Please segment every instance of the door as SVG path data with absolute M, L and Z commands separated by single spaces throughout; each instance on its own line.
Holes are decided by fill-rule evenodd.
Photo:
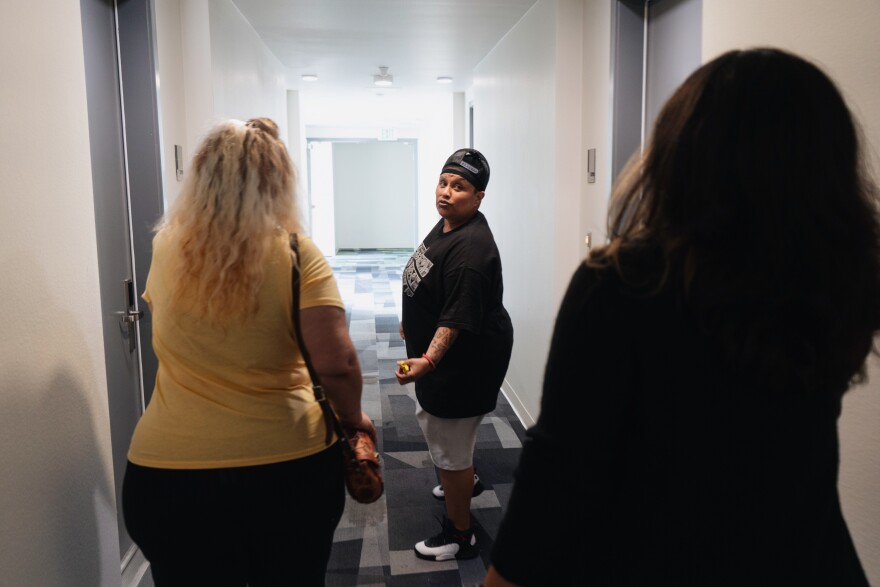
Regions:
M 144 390 L 151 390 L 155 379 L 156 359 L 140 340 L 148 340 L 149 322 L 139 297 L 149 263 L 150 229 L 161 213 L 162 208 L 154 65 L 152 54 L 152 6 L 148 0 L 81 0 L 92 172 L 95 205 L 101 303 L 112 449 L 122 572 L 138 552 L 126 531 L 121 511 L 121 485 L 125 469 L 127 448 L 135 425 L 145 406 Z
M 674 90 L 701 64 L 702 24 L 702 0 L 616 0 L 614 12 L 612 70 L 613 104 L 612 127 L 612 171 L 615 179 L 633 154 L 640 150 L 649 136 L 657 115 Z
M 310 140 L 307 147 L 308 169 L 308 184 L 310 221 L 311 235 L 314 242 L 325 256 L 335 255 L 337 251 L 336 244 L 335 225 L 333 197 L 334 190 L 333 181 L 333 143 L 329 141 Z
M 646 82 L 644 115 L 645 135 L 649 134 L 662 107 L 678 86 L 695 70 L 701 65 L 702 51 L 702 0 L 651 0 L 648 4 L 647 49 L 646 53 L 645 78 Z

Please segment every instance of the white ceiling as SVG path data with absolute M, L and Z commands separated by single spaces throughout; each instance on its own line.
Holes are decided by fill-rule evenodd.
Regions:
M 373 76 L 380 66 L 387 66 L 395 81 L 391 94 L 433 91 L 465 91 L 471 84 L 473 69 L 537 0 L 232 0 L 270 49 L 289 70 L 291 87 L 310 90 L 341 91 L 372 89 Z M 309 83 L 301 81 L 300 75 L 316 73 L 320 81 Z M 455 80 L 450 86 L 436 83 L 437 76 L 451 76 Z

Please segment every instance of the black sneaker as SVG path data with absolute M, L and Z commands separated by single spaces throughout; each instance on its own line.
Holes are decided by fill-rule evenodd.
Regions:
M 457 530 L 449 519 L 445 517 L 442 520 L 442 531 L 438 534 L 416 544 L 414 550 L 417 557 L 425 560 L 440 561 L 459 559 L 471 559 L 479 556 L 479 549 L 476 545 L 476 539 L 472 528 L 462 532 Z
M 484 486 L 476 473 L 474 476 L 474 485 L 472 495 L 473 498 L 481 494 L 484 490 Z M 445 493 L 442 485 L 436 485 L 432 490 L 432 494 L 436 499 L 441 500 L 445 500 Z

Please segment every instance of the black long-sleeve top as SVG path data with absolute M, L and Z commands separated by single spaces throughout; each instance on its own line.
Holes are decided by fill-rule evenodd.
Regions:
M 546 369 L 540 417 L 527 434 L 515 479 L 515 488 L 491 555 L 494 566 L 506 579 L 525 585 L 658 586 L 868 586 L 841 513 L 837 488 L 838 460 L 837 422 L 843 389 L 810 396 L 771 388 L 749 375 L 725 367 L 713 342 L 703 334 L 669 294 L 649 297 L 630 294 L 617 277 L 582 266 L 575 274 L 559 311 Z

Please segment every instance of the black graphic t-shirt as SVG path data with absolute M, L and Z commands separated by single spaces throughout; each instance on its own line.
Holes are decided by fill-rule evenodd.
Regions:
M 510 360 L 513 338 L 513 329 L 509 316 L 502 303 L 503 289 L 501 262 L 497 247 L 484 215 L 479 212 L 467 223 L 447 233 L 443 233 L 443 219 L 432 229 L 409 260 L 403 274 L 403 323 L 408 357 L 419 357 L 426 352 L 437 328 L 442 326 L 459 329 L 459 335 L 436 368 L 416 382 L 416 395 L 423 408 L 435 416 L 447 418 L 461 418 L 482 415 L 495 409 L 498 394 Z

